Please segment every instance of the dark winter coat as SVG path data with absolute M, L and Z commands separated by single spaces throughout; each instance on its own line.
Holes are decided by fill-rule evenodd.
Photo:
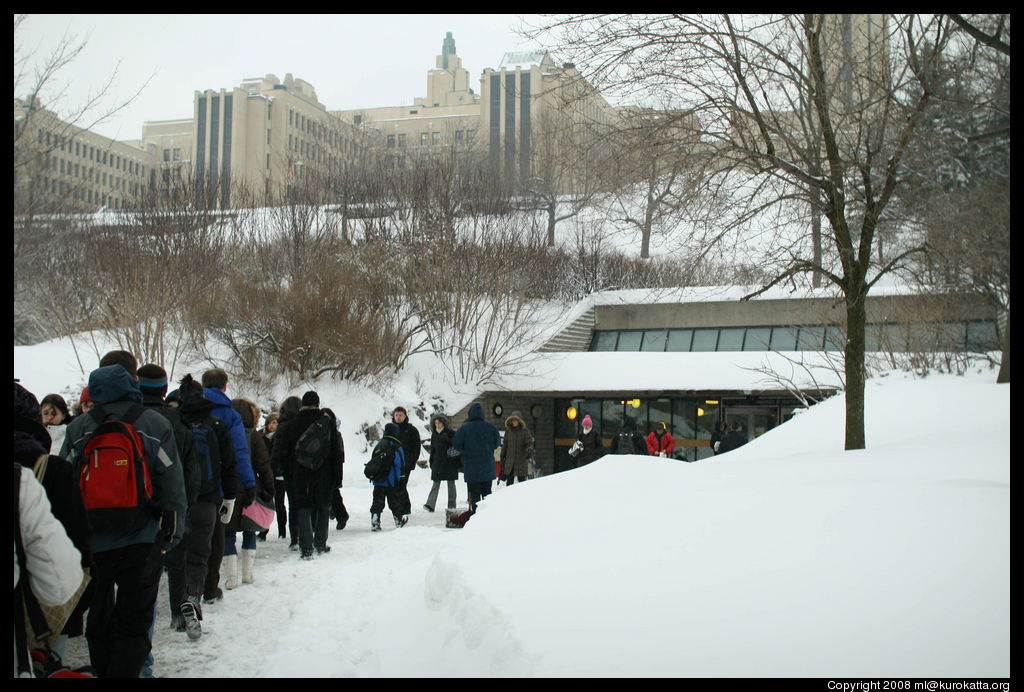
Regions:
M 193 437 L 187 425 L 182 422 L 180 409 L 165 404 L 163 398 L 155 394 L 150 394 L 143 392 L 143 405 L 155 411 L 167 419 L 171 425 L 182 464 L 187 499 L 190 506 L 196 502 L 199 492 L 201 479 L 197 472 Z
M 246 435 L 244 424 L 239 413 L 233 409 L 231 400 L 220 389 L 209 387 L 204 389 L 204 396 L 213 403 L 212 415 L 223 421 L 228 427 L 235 452 L 235 456 L 238 473 L 243 485 L 246 489 L 255 489 L 256 481 L 249 453 L 249 441 Z
M 613 438 L 611 444 L 611 454 L 625 454 L 630 453 L 642 455 L 648 454 L 647 446 L 643 437 L 634 431 L 624 430 Z M 624 449 L 623 440 L 624 435 L 630 437 L 634 448 L 632 452 L 625 448 Z
M 78 486 L 77 474 L 67 461 L 55 455 L 48 455 L 48 437 L 42 424 L 36 423 L 38 430 L 29 433 L 30 424 L 15 413 L 14 461 L 32 470 L 43 455 L 47 455 L 45 474 L 40 480 L 50 504 L 52 514 L 60 522 L 68 536 L 81 555 L 81 565 L 83 569 L 92 567 L 92 555 L 90 547 L 91 530 Z M 83 616 L 89 605 L 93 589 L 90 585 L 62 629 L 62 633 L 72 637 L 84 634 Z M 22 426 L 27 430 L 19 430 Z
M 134 424 L 142 440 L 153 484 L 155 505 L 163 512 L 172 512 L 176 515 L 175 528 L 170 547 L 180 542 L 186 523 L 187 500 L 181 463 L 171 426 L 163 416 L 151 410 L 144 410 Z M 142 403 L 142 395 L 138 384 L 125 368 L 119 365 L 100 367 L 90 373 L 89 382 L 90 396 L 97 406 L 101 406 L 114 417 L 123 416 L 133 405 Z M 94 553 L 106 551 L 138 544 L 155 542 L 159 532 L 159 520 L 155 516 L 139 531 L 93 533 L 91 546 Z M 69 426 L 60 455 L 77 469 L 86 444 L 98 425 L 94 416 L 87 414 L 75 418 Z
M 401 440 L 405 455 L 403 472 L 407 475 L 414 469 L 420 455 L 421 449 L 421 438 L 418 430 L 407 419 L 401 423 L 395 423 L 399 429 L 399 434 L 396 436 Z
M 716 428 L 712 434 L 709 441 L 709 446 L 714 454 L 718 454 L 722 452 L 720 448 L 716 450 L 715 445 L 721 442 L 724 436 L 724 434 L 720 429 Z
M 447 418 L 439 414 L 434 414 L 430 420 L 430 428 L 432 432 L 429 461 L 432 481 L 457 481 L 460 468 L 460 457 L 448 457 L 448 451 L 451 447 L 456 432 L 450 428 Z M 434 424 L 434 420 L 441 420 L 444 426 L 441 432 L 437 432 Z
M 315 508 L 329 506 L 333 492 L 340 482 L 341 459 L 339 453 L 341 446 L 337 429 L 331 425 L 332 437 L 331 454 L 315 472 L 307 469 L 296 463 L 294 457 L 296 444 L 301 436 L 311 424 L 324 414 L 320 408 L 303 407 L 294 418 L 280 425 L 275 435 L 274 452 L 272 463 L 281 471 L 286 483 L 291 484 L 294 491 L 293 499 L 296 508 Z
M 257 479 L 256 495 L 271 504 L 275 493 L 274 476 L 271 468 L 270 457 L 258 432 L 251 428 L 246 428 L 246 433 L 250 443 L 250 456 Z M 241 513 L 244 508 L 240 503 L 235 503 L 231 520 L 224 527 L 226 531 L 241 531 Z
M 197 396 L 182 401 L 181 412 L 182 422 L 186 425 L 193 423 L 201 424 L 211 432 L 207 437 L 210 447 L 212 471 L 217 481 L 213 489 L 205 493 L 199 492 L 198 501 L 219 504 L 222 499 L 236 499 L 245 495 L 237 469 L 233 443 L 228 429 L 222 420 L 212 415 L 213 403 L 206 399 Z M 197 468 L 202 477 L 207 472 L 200 467 L 198 447 L 196 447 Z
M 452 447 L 462 453 L 464 478 L 467 483 L 489 482 L 495 479 L 494 451 L 501 446 L 501 440 L 497 428 L 484 420 L 483 408 L 480 403 L 475 403 L 470 406 L 467 422 L 460 426 L 456 432 L 452 442 Z
M 736 449 L 744 444 L 748 441 L 745 435 L 739 431 L 730 430 L 723 438 L 720 445 L 720 453 L 724 453 Z
M 533 456 L 534 440 L 532 433 L 527 429 L 523 420 L 517 412 L 513 412 L 505 421 L 505 434 L 502 442 L 500 455 L 502 476 L 514 476 L 520 478 L 527 477 L 529 460 Z M 513 421 L 518 422 L 518 426 L 511 425 Z
M 273 459 L 273 448 L 276 437 L 276 433 L 269 433 L 265 430 L 258 433 L 266 449 L 269 458 Z M 274 467 L 272 462 L 272 470 L 276 478 L 281 476 L 281 475 L 276 467 Z
M 345 458 L 345 454 L 343 438 L 339 431 L 336 437 L 335 454 L 340 460 L 337 470 L 336 482 L 335 487 L 340 489 L 343 485 L 343 477 Z M 324 408 L 323 411 L 330 414 L 336 431 L 340 425 L 336 416 L 331 409 Z
M 605 452 L 602 439 L 595 429 L 591 428 L 590 432 L 581 432 L 576 439 L 584 445 L 578 456 L 578 465 L 581 466 L 590 463 L 603 456 Z

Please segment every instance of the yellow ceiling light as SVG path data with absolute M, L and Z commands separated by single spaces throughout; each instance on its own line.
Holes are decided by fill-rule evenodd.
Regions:
M 697 410 L 697 416 L 699 417 L 705 415 L 705 412 L 703 408 L 698 407 Z
M 572 406 L 569 406 L 566 412 L 566 415 L 569 420 L 575 420 L 578 414 L 578 412 L 576 408 Z

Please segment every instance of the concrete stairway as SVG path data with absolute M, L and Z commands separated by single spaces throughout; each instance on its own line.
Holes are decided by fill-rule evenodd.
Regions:
M 596 321 L 595 309 L 592 307 L 563 329 L 537 350 L 537 352 L 564 352 L 585 351 L 589 349 Z

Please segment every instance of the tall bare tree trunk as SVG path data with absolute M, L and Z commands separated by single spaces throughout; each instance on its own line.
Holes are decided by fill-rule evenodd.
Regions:
M 997 383 L 1010 383 L 1010 313 L 1008 307 L 1005 312 L 1005 325 L 1002 326 L 1002 354 L 1000 368 L 997 377 Z
M 847 319 L 847 339 L 845 347 L 845 386 L 846 408 L 845 450 L 865 449 L 866 445 L 864 422 L 864 397 L 866 376 L 865 359 L 866 288 L 862 281 L 860 286 L 849 288 L 846 297 Z

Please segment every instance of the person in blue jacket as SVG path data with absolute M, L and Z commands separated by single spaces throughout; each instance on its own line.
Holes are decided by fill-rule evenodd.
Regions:
M 241 416 L 232 406 L 232 402 L 226 394 L 228 379 L 227 373 L 221 369 L 212 369 L 203 373 L 201 380 L 205 398 L 214 403 L 210 415 L 219 419 L 227 425 L 235 452 L 236 470 L 242 486 L 242 492 L 237 499 L 243 509 L 254 501 L 256 489 L 256 479 L 250 459 L 248 439 Z M 208 604 L 216 602 L 224 596 L 219 586 L 220 572 L 224 549 L 224 523 L 217 522 L 214 532 L 204 591 L 204 602 Z
M 383 437 L 373 451 L 385 445 L 391 445 L 395 449 L 391 470 L 386 481 L 381 482 L 373 481 L 374 488 L 371 509 L 371 523 L 372 531 L 381 531 L 380 518 L 386 501 L 394 516 L 396 527 L 401 528 L 408 522 L 408 515 L 403 513 L 405 504 L 401 494 L 404 487 L 401 483 L 405 461 L 405 451 L 400 437 L 401 431 L 397 423 L 391 422 L 386 425 L 383 432 Z
M 490 494 L 492 483 L 496 476 L 494 451 L 501 446 L 501 439 L 496 426 L 484 420 L 483 408 L 480 403 L 474 402 L 469 409 L 467 421 L 456 431 L 449 454 L 461 454 L 463 461 L 463 472 L 467 486 L 471 511 L 475 512 L 477 503 Z

